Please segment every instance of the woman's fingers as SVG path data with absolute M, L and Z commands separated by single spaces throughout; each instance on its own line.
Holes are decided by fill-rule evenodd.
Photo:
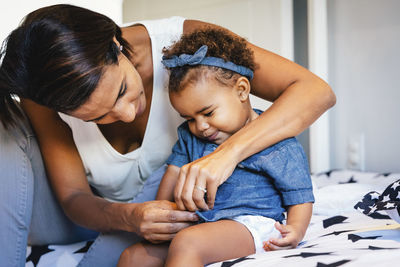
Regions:
M 177 182 L 175 186 L 174 193 L 174 197 L 176 205 L 179 210 L 184 210 L 186 209 L 184 204 L 182 200 L 182 191 L 185 183 L 186 177 L 186 171 L 187 167 L 186 166 L 182 166 L 184 167 L 181 167 L 179 175 Z
M 175 195 L 175 201 L 179 209 L 184 210 L 194 211 L 199 210 L 208 210 L 208 206 L 204 198 L 207 191 L 207 183 L 206 176 L 199 171 L 199 167 L 195 165 L 189 164 L 182 167 L 179 176 L 177 184 L 176 184 L 174 193 Z
M 186 209 L 190 211 L 194 211 L 198 210 L 198 209 L 193 199 L 193 192 L 196 181 L 198 174 L 198 168 L 195 166 L 190 166 L 187 171 L 184 185 L 182 189 L 182 196 L 181 194 L 182 201 Z
M 175 234 L 181 230 L 189 226 L 193 225 L 193 223 L 186 222 L 186 223 L 181 222 L 179 223 L 156 223 L 152 224 L 151 228 L 149 229 L 152 234 Z
M 183 229 L 192 225 L 194 224 L 190 223 L 154 223 L 148 226 L 148 228 L 143 230 L 142 235 L 142 237 L 151 242 L 156 243 L 172 240 L 176 233 Z
M 193 200 L 196 206 L 201 210 L 208 210 L 209 208 L 205 200 L 205 196 L 206 194 L 208 195 L 206 180 L 204 177 L 205 176 L 201 176 L 197 179 L 193 192 Z
M 208 208 L 211 209 L 214 207 L 214 204 L 216 196 L 217 191 L 220 184 L 216 181 L 215 177 L 214 176 L 211 180 L 210 178 L 207 184 L 207 200 Z
M 192 212 L 187 211 L 173 210 L 162 210 L 162 211 L 158 213 L 155 217 L 153 221 L 160 223 L 163 222 L 170 222 L 174 223 L 183 222 L 194 222 L 198 220 L 198 218 L 196 214 Z
M 183 210 L 186 209 L 190 211 L 201 210 L 205 210 L 213 208 L 218 187 L 231 175 L 236 165 L 235 165 L 234 161 L 230 161 L 228 157 L 223 157 L 215 152 L 210 154 L 185 165 L 181 168 L 177 184 L 174 191 L 176 203 L 179 209 Z M 204 199 L 204 195 L 206 195 L 206 200 Z
M 135 218 L 138 222 L 137 227 L 137 232 L 146 239 L 152 242 L 155 242 L 171 240 L 177 232 L 191 225 L 199 218 L 192 212 L 176 210 L 176 204 L 168 201 L 153 201 L 142 203 L 135 209 Z
M 157 223 L 168 222 L 174 223 L 177 222 L 193 222 L 199 220 L 196 214 L 192 212 L 186 211 L 177 210 L 176 204 L 168 201 L 154 201 L 142 203 L 142 205 L 149 205 L 145 210 L 141 212 L 142 221 L 157 222 Z

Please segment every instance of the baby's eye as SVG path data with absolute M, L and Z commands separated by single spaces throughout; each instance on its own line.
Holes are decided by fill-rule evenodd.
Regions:
M 209 112 L 205 114 L 203 115 L 207 117 L 208 117 L 212 116 L 213 112 L 212 110 L 211 112 Z
M 191 119 L 186 119 L 186 121 L 190 123 L 195 121 L 194 120 L 193 118 L 189 118 Z

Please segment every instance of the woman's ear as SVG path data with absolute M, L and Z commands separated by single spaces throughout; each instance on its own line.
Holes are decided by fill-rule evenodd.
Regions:
M 248 100 L 250 92 L 250 83 L 249 81 L 246 77 L 242 76 L 236 81 L 235 88 L 236 88 L 239 99 L 243 102 Z
M 118 47 L 120 45 L 119 41 L 117 39 L 115 35 L 113 38 L 113 40 L 116 44 Z

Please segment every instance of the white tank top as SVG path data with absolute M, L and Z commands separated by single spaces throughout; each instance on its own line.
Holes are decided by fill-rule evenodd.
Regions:
M 163 164 L 171 152 L 171 148 L 177 139 L 177 127 L 183 120 L 171 106 L 168 95 L 168 74 L 161 62 L 163 48 L 169 46 L 182 35 L 184 18 L 180 17 L 173 17 L 165 19 L 124 24 L 123 26 L 128 26 L 140 24 L 146 27 L 151 40 L 154 76 L 153 81 L 153 92 L 150 112 L 143 141 L 141 147 L 126 154 L 121 154 L 115 150 L 102 134 L 96 123 L 83 121 L 59 112 L 60 117 L 68 124 L 72 131 L 74 141 L 84 165 L 89 184 L 95 188 L 101 196 L 112 201 L 126 202 L 134 198 L 140 191 L 145 181 L 149 175 Z

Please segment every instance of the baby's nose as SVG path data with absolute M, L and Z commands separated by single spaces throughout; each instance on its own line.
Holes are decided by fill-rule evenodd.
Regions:
M 197 127 L 199 131 L 204 131 L 208 129 L 209 128 L 209 124 L 208 123 L 204 121 L 201 121 L 197 123 Z

